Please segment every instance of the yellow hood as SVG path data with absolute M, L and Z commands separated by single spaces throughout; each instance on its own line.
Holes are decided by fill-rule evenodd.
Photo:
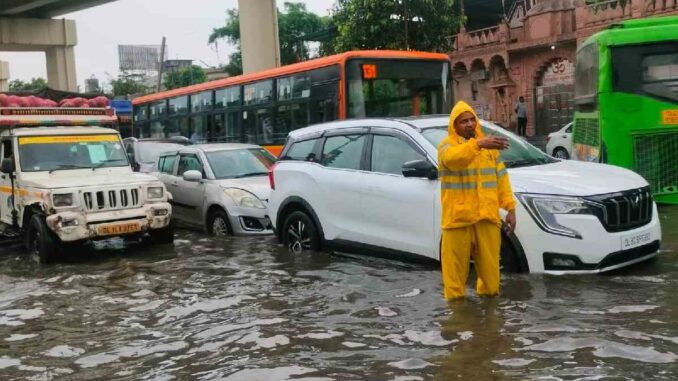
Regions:
M 458 101 L 451 111 L 448 127 L 448 135 L 456 139 L 459 137 L 454 128 L 454 123 L 457 117 L 458 117 L 464 112 L 471 112 L 475 116 L 476 120 L 476 125 L 475 130 L 476 134 L 476 138 L 481 138 L 485 135 L 482 132 L 478 117 L 474 111 L 473 108 L 463 101 Z

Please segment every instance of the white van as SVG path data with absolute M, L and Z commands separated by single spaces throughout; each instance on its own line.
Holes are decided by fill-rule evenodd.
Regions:
M 420 257 L 440 260 L 441 227 L 440 185 L 437 179 L 437 145 L 447 134 L 448 115 L 416 118 L 350 120 L 316 125 L 291 132 L 280 158 L 269 175 L 272 189 L 269 201 L 269 215 L 280 240 L 293 251 L 324 249 L 374 254 L 391 258 Z M 517 228 L 511 236 L 503 236 L 501 259 L 503 270 L 539 273 L 597 273 L 626 266 L 657 256 L 661 238 L 660 223 L 647 181 L 627 169 L 606 165 L 554 159 L 513 134 L 484 120 L 481 125 L 486 133 L 508 137 L 512 146 L 500 154 L 508 168 L 517 203 Z
M 119 236 L 146 236 L 155 243 L 169 243 L 173 241 L 173 230 L 170 224 L 171 213 L 170 196 L 161 182 L 152 176 L 133 173 L 118 132 L 113 129 L 98 126 L 110 125 L 117 120 L 110 109 L 80 108 L 0 108 L 1 173 L 0 178 L 0 229 L 4 235 L 23 236 L 28 250 L 41 262 L 48 262 L 64 252 L 63 244 Z

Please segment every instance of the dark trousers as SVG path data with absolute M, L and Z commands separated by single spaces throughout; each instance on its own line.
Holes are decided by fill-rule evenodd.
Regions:
M 526 135 L 527 118 L 517 118 L 518 129 L 517 132 L 519 136 L 521 136 L 525 137 Z

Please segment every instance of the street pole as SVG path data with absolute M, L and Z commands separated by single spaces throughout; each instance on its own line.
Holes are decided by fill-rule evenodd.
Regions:
M 161 88 L 162 75 L 163 71 L 163 65 L 165 48 L 166 40 L 165 36 L 163 36 L 161 46 L 159 61 L 158 72 L 157 90 L 155 91 L 159 92 Z
M 405 32 L 405 42 L 406 50 L 410 51 L 409 47 L 408 28 L 408 11 L 407 0 L 403 0 L 404 8 L 404 12 Z

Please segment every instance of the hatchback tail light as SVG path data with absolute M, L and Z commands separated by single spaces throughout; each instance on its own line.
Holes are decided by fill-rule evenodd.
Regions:
M 546 143 L 547 142 L 551 139 L 551 135 L 547 135 L 545 139 Z
M 270 187 L 273 191 L 275 189 L 275 185 L 274 170 L 277 164 L 278 163 L 275 163 L 269 168 L 268 175 L 270 186 Z

